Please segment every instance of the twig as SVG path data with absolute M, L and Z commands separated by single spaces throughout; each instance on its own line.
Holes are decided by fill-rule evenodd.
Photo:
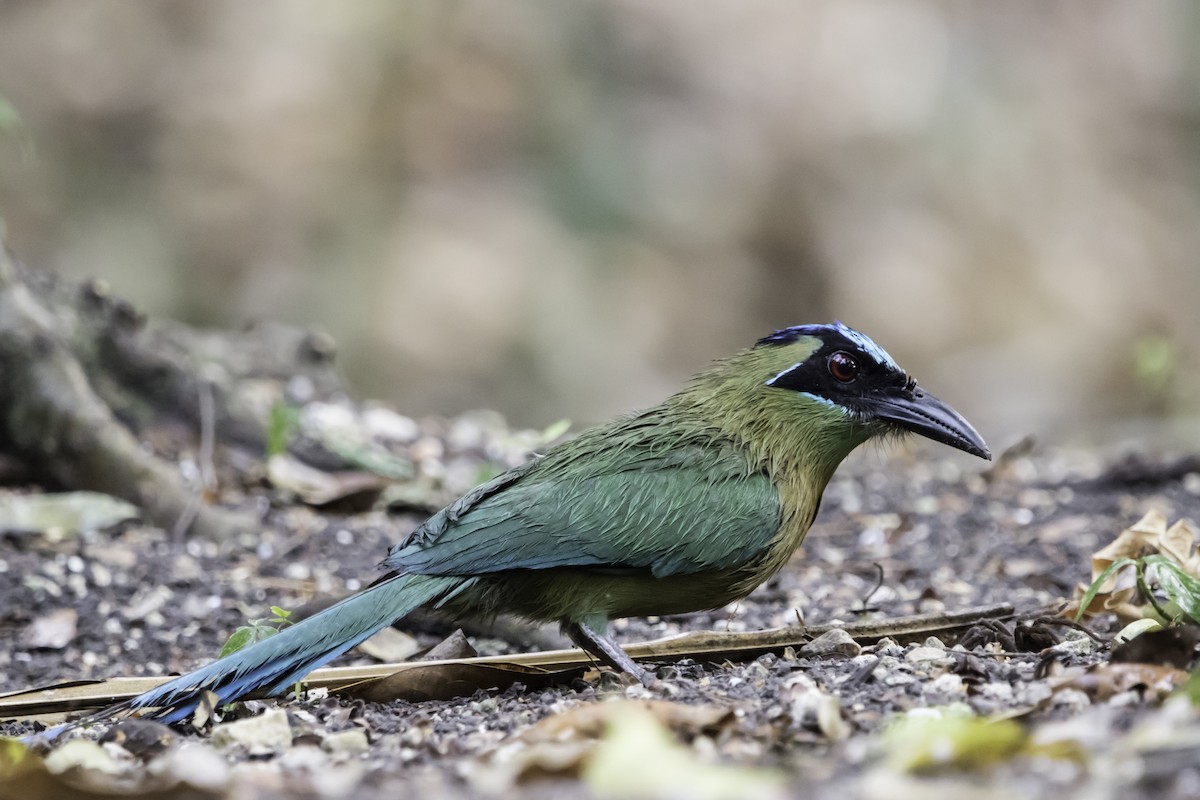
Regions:
M 916 615 L 885 621 L 777 629 L 748 633 L 693 632 L 649 642 L 629 644 L 624 648 L 631 658 L 673 662 L 685 658 L 712 663 L 745 661 L 789 647 L 798 647 L 832 628 L 842 628 L 861 644 L 870 644 L 886 637 L 901 641 L 922 641 L 930 635 L 951 641 L 979 620 L 1012 617 L 1013 609 L 1008 603 L 972 608 L 953 613 Z M 439 669 L 460 672 L 473 667 L 487 667 L 488 686 L 499 686 L 507 667 L 511 682 L 527 682 L 530 675 L 549 674 L 559 678 L 567 670 L 587 668 L 591 657 L 577 649 L 520 654 L 366 666 L 325 668 L 314 671 L 303 681 L 307 686 L 370 696 L 372 700 L 394 699 L 369 695 L 371 683 L 408 670 L 421 669 L 429 676 Z M 170 679 L 166 678 L 118 678 L 94 682 L 75 682 L 0 696 L 0 717 L 9 718 L 99 708 L 129 699 Z M 468 695 L 481 686 L 460 680 L 457 690 Z

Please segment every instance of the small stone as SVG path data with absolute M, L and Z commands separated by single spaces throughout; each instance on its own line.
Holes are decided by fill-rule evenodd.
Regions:
M 321 748 L 330 754 L 343 753 L 355 753 L 367 750 L 369 746 L 368 738 L 365 732 L 357 727 L 329 734 L 321 741 Z
M 32 621 L 22 630 L 19 640 L 21 645 L 30 648 L 40 648 L 62 650 L 76 637 L 78 614 L 74 608 L 63 608 L 51 612 Z
M 836 628 L 828 631 L 800 648 L 799 655 L 809 657 L 846 657 L 851 658 L 860 654 L 862 648 L 844 629 Z
M 1047 652 L 1066 657 L 1074 657 L 1090 655 L 1095 649 L 1096 645 L 1095 641 L 1081 632 L 1068 629 L 1064 636 L 1064 641 L 1047 649 Z
M 112 775 L 121 775 L 129 769 L 133 759 L 122 760 L 115 755 L 120 752 L 120 748 L 114 747 L 110 748 L 88 739 L 74 739 L 57 748 L 46 757 L 44 763 L 47 770 L 54 774 L 60 774 L 76 768 L 96 771 Z
M 184 784 L 200 791 L 214 794 L 224 792 L 230 779 L 230 767 L 227 761 L 208 744 L 193 742 L 183 742 L 149 763 L 147 769 L 149 774 L 167 777 L 180 784 Z
M 929 666 L 946 666 L 953 663 L 954 659 L 944 648 L 940 648 L 925 646 L 917 646 L 908 651 L 905 655 L 905 659 L 908 663 Z
M 235 745 L 243 747 L 252 755 L 268 754 L 290 745 L 292 741 L 292 734 L 286 712 L 280 709 L 269 709 L 259 716 L 219 725 L 214 728 L 211 739 L 213 746 L 219 749 L 224 749 Z
M 115 743 L 133 755 L 143 759 L 163 753 L 177 738 L 175 733 L 167 726 L 149 719 L 126 718 L 109 728 L 100 739 L 101 743 Z
M 961 676 L 951 672 L 947 672 L 940 675 L 929 683 L 926 690 L 926 694 L 934 694 L 943 696 L 960 695 L 965 694 L 966 688 Z
M 903 648 L 893 639 L 889 637 L 884 637 L 877 642 L 873 647 L 874 653 L 880 656 L 893 656 L 898 657 L 903 655 Z
M 297 745 L 287 749 L 279 756 L 279 762 L 284 768 L 292 770 L 306 770 L 313 772 L 325 769 L 329 764 L 328 756 L 322 751 L 326 749 L 323 741 L 321 748 L 313 745 Z

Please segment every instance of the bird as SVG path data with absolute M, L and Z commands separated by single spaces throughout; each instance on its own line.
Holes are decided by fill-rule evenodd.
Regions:
M 388 572 L 369 587 L 265 639 L 165 683 L 106 711 L 138 712 L 169 724 L 186 720 L 211 691 L 225 704 L 249 697 L 283 693 L 311 672 L 418 608 L 437 608 L 455 617 L 491 617 L 503 613 L 539 622 L 558 622 L 566 635 L 599 662 L 651 686 L 656 677 L 631 659 L 607 631 L 611 619 L 715 610 L 743 598 L 782 568 L 805 537 L 817 513 L 823 491 L 844 457 L 870 438 L 916 434 L 987 460 L 992 456 L 982 437 L 960 413 L 921 387 L 883 348 L 861 333 L 837 321 L 781 328 L 696 375 L 684 388 L 654 407 L 593 427 L 481 485 L 439 511 L 390 548 L 381 565 Z

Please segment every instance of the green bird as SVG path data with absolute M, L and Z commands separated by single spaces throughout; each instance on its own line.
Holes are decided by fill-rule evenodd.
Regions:
M 370 587 L 265 640 L 166 683 L 123 704 L 121 710 L 144 708 L 168 723 L 186 719 L 208 690 L 227 703 L 254 693 L 280 694 L 308 673 L 419 607 L 439 608 L 457 616 L 489 616 L 505 613 L 536 621 L 557 621 L 576 644 L 600 661 L 649 685 L 654 679 L 606 633 L 612 618 L 673 614 L 718 608 L 744 597 L 781 569 L 805 536 L 817 512 L 823 491 L 839 463 L 858 445 L 875 436 L 912 432 L 986 459 L 991 455 L 983 439 L 959 413 L 921 388 L 880 346 L 852 328 L 837 323 L 781 329 L 696 376 L 683 390 L 648 410 L 595 427 L 477 488 L 428 519 L 392 548 L 383 564 L 390 572 Z

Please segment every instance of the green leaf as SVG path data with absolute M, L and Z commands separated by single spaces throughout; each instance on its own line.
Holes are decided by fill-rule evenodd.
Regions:
M 1185 682 L 1175 690 L 1173 694 L 1187 697 L 1193 706 L 1200 706 L 1200 671 L 1193 671 Z
M 277 403 L 270 409 L 267 431 L 266 456 L 270 457 L 284 453 L 294 435 L 295 428 L 299 420 L 300 408 L 286 403 Z
M 219 657 L 223 657 L 241 650 L 249 646 L 272 636 L 279 632 L 278 628 L 261 619 L 249 620 L 249 625 L 240 627 L 227 639 L 220 652 Z
M 1112 640 L 1116 643 L 1121 643 L 1129 641 L 1144 633 L 1152 631 L 1161 630 L 1164 626 L 1157 620 L 1149 617 L 1136 620 L 1127 625 L 1116 634 Z
M 271 611 L 279 621 L 288 621 L 292 613 L 292 612 L 275 605 L 270 606 Z
M 219 657 L 223 657 L 239 651 L 243 649 L 255 640 L 254 629 L 248 626 L 243 626 L 238 628 L 230 635 L 221 649 Z
M 955 707 L 931 708 L 896 718 L 885 730 L 883 737 L 887 763 L 894 769 L 912 773 L 931 772 L 950 768 L 968 771 L 979 771 L 1019 755 L 1028 745 L 1028 736 L 1017 721 L 1006 719 L 990 720 L 974 716 L 966 708 Z
M 1144 562 L 1155 567 L 1155 576 L 1159 585 L 1173 603 L 1194 621 L 1200 622 L 1200 580 L 1188 573 L 1176 562 L 1161 555 L 1153 555 L 1143 558 Z
M 1132 558 L 1121 558 L 1116 560 L 1095 579 L 1081 598 L 1075 619 L 1076 623 L 1081 619 L 1085 611 L 1091 604 L 1105 582 L 1122 568 L 1128 565 L 1138 565 Z

